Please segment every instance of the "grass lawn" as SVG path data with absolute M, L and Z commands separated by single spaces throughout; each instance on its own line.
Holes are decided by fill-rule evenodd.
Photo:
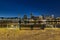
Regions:
M 0 40 L 60 40 L 60 28 L 46 28 L 43 30 L 19 30 L 18 28 L 14 29 L 4 28 L 0 28 Z

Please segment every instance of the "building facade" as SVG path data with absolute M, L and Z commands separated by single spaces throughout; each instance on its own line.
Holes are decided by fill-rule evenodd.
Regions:
M 53 28 L 60 27 L 60 17 L 55 18 L 52 14 L 52 16 L 44 16 L 46 17 L 42 16 L 33 16 L 32 13 L 30 18 L 27 17 L 27 15 L 24 15 L 23 18 L 13 17 L 0 17 L 0 27 L 3 28 L 3 27 L 6 28 L 13 28 L 26 27 L 31 27 L 32 24 L 33 26 L 34 27 L 40 27 L 41 29 L 42 25 L 45 25 L 46 27 Z

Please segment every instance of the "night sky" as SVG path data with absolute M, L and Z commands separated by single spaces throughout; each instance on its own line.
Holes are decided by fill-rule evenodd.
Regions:
M 60 16 L 60 0 L 0 0 L 0 16 L 9 17 L 11 17 L 12 15 L 12 17 L 20 15 L 21 17 L 25 14 L 29 15 L 27 16 L 29 17 L 31 12 L 34 13 L 32 14 L 36 16 L 43 15 L 50 15 L 54 14 L 56 17 L 59 16 Z

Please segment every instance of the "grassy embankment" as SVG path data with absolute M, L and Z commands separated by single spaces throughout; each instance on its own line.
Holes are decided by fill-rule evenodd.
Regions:
M 18 28 L 14 29 L 11 29 L 7 28 L 9 29 L 5 28 L 0 28 L 0 40 L 60 40 L 60 28 L 46 28 L 43 30 L 19 30 Z

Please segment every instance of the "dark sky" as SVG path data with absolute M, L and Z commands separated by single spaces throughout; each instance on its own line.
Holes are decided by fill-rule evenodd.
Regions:
M 54 14 L 56 16 L 60 16 L 60 0 L 0 0 L 0 16 L 6 16 L 6 17 L 10 16 L 8 17 L 12 16 L 16 16 L 20 15 L 21 17 L 25 14 L 27 14 L 29 16 L 31 12 L 36 16 L 44 14 L 42 15 L 49 15 Z

